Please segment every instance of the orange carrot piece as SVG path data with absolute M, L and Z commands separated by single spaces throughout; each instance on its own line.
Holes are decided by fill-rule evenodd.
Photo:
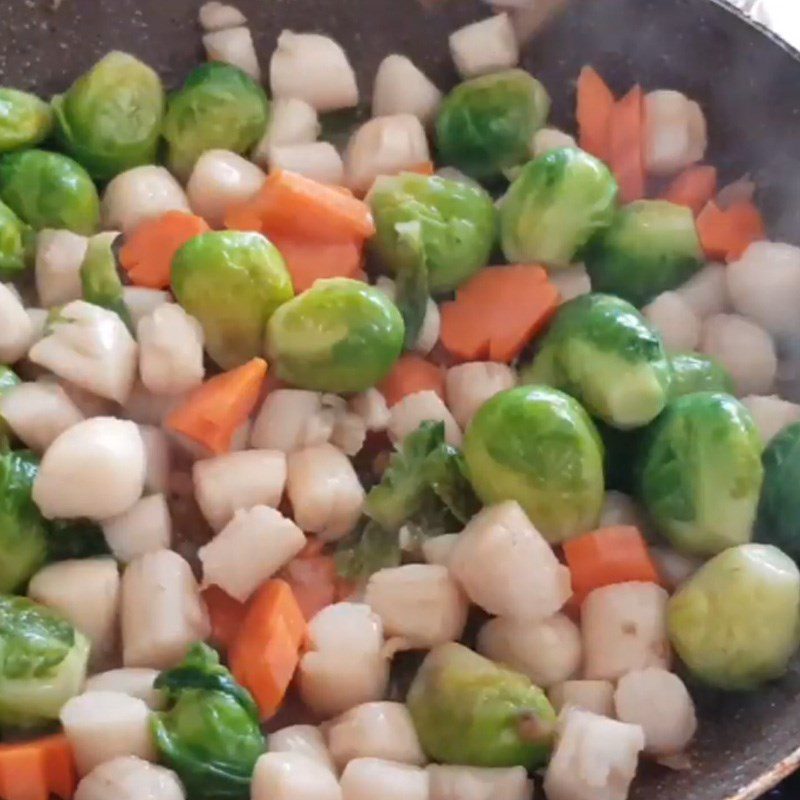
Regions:
M 267 364 L 262 358 L 254 358 L 246 364 L 211 378 L 191 393 L 186 400 L 169 414 L 166 421 L 167 426 L 177 432 L 206 447 L 213 454 L 218 455 L 229 451 L 232 437 L 236 430 L 249 416 L 258 400 L 267 372 Z
M 207 609 L 212 631 L 211 636 L 214 643 L 225 650 L 229 648 L 236 635 L 246 611 L 246 605 L 231 597 L 219 587 L 213 585 L 203 590 L 202 597 Z
M 299 293 L 311 287 L 316 280 L 337 277 L 358 278 L 362 264 L 362 243 L 352 238 L 335 241 L 326 241 L 307 239 L 267 232 L 268 237 L 281 253 L 292 278 L 295 292 Z
M 723 211 L 714 201 L 709 201 L 698 216 L 696 223 L 701 244 L 706 256 L 711 259 L 731 261 L 740 257 L 750 244 L 765 237 L 765 226 L 760 213 L 753 203 L 749 201 L 736 203 Z
M 583 66 L 579 76 L 577 86 L 577 108 L 576 113 L 579 133 L 580 148 L 607 162 L 610 156 L 610 123 L 615 102 L 614 95 L 601 76 L 590 66 Z
M 263 719 L 271 718 L 279 708 L 298 665 L 301 651 L 306 639 L 306 624 L 302 611 L 289 584 L 285 580 L 273 579 L 263 585 L 252 598 L 238 632 L 229 649 L 229 666 L 236 680 L 251 692 L 258 705 Z
M 715 195 L 717 188 L 717 170 L 712 166 L 696 165 L 688 168 L 677 176 L 670 184 L 661 197 L 675 204 L 690 208 L 696 216 Z
M 549 322 L 560 301 L 559 291 L 548 279 L 544 268 L 534 265 L 512 265 L 484 269 L 456 291 L 456 300 L 444 304 L 441 310 L 441 341 L 446 350 L 458 360 L 467 361 L 487 359 L 509 363 L 517 357 L 532 338 Z
M 63 800 L 72 800 L 77 784 L 77 777 L 72 752 L 65 736 L 60 734 L 26 742 L 0 745 L 0 797 L 4 800 L 48 800 L 53 795 Z
M 290 586 L 306 620 L 310 620 L 315 614 L 337 600 L 337 571 L 333 557 L 328 555 L 318 555 L 302 557 L 302 554 L 285 565 L 280 575 Z
M 376 388 L 383 394 L 388 406 L 391 407 L 405 397 L 418 392 L 429 390 L 435 391 L 444 401 L 444 377 L 441 369 L 420 355 L 408 352 L 399 358 L 388 375 Z
M 125 270 L 131 283 L 136 286 L 157 289 L 169 288 L 171 280 L 171 265 L 176 252 L 189 240 L 210 230 L 205 220 L 198 216 L 180 211 L 170 211 L 158 217 L 142 222 L 126 240 L 119 253 L 121 267 Z
M 580 604 L 591 591 L 608 585 L 631 581 L 660 583 L 659 575 L 649 553 L 646 542 L 637 528 L 633 526 L 610 526 L 584 535 L 564 543 L 563 548 L 566 561 L 570 571 L 575 601 Z
M 621 201 L 627 203 L 643 198 L 645 194 L 644 139 L 645 135 L 644 114 L 644 95 L 640 86 L 636 85 L 621 99 L 615 105 L 611 117 L 609 139 L 609 164 L 618 181 Z
M 726 255 L 726 260 L 730 262 L 739 259 L 752 242 L 763 240 L 766 236 L 766 230 L 763 218 L 757 207 L 750 200 L 729 205 L 725 212 L 734 235 L 732 238 L 731 245 Z
M 404 171 L 427 176 L 432 176 L 435 172 L 435 164 L 431 161 L 425 161 L 405 169 Z
M 708 202 L 697 217 L 696 224 L 698 235 L 705 255 L 711 259 L 724 259 L 731 245 L 732 235 L 727 213 L 718 207 L 713 200 Z

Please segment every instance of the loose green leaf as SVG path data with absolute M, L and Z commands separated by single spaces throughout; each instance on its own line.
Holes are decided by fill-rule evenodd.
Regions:
M 398 264 L 396 266 L 396 279 L 395 302 L 403 318 L 405 326 L 405 348 L 409 350 L 413 348 L 418 338 L 424 322 L 429 296 L 428 273 L 427 262 L 421 236 L 421 226 L 419 222 L 409 222 L 396 224 Z
M 335 555 L 335 561 L 338 574 L 348 580 L 355 581 L 365 580 L 377 570 L 398 566 L 401 562 L 401 550 L 397 531 L 388 531 L 372 520 L 365 520 L 352 534 L 340 542 Z
M 118 315 L 132 334 L 135 335 L 134 325 L 129 310 L 124 302 L 123 287 L 118 272 L 112 246 L 118 234 L 111 232 L 96 235 L 90 239 L 84 259 L 81 265 L 80 272 L 84 299 L 88 302 L 112 311 Z

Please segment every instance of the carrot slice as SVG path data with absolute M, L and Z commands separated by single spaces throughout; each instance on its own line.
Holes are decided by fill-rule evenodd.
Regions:
M 688 168 L 677 176 L 670 184 L 663 194 L 662 198 L 676 204 L 690 208 L 696 216 L 715 195 L 717 188 L 717 170 L 711 166 L 697 165 Z
M 760 213 L 753 203 L 748 201 L 734 204 L 724 211 L 713 201 L 709 201 L 697 217 L 696 225 L 701 244 L 706 256 L 711 259 L 733 261 L 740 257 L 751 243 L 765 238 L 765 226 Z
M 263 720 L 272 717 L 279 708 L 298 665 L 301 650 L 306 638 L 306 624 L 302 611 L 289 584 L 283 580 L 273 579 L 263 585 L 252 598 L 238 632 L 229 649 L 229 666 L 236 680 L 251 692 L 259 707 Z
M 171 280 L 171 265 L 176 252 L 189 240 L 210 230 L 205 220 L 198 216 L 180 211 L 170 211 L 158 217 L 143 221 L 126 240 L 119 253 L 121 267 L 125 270 L 131 283 L 136 286 L 158 289 L 169 288 Z
M 211 625 L 211 634 L 213 642 L 223 649 L 227 650 L 235 638 L 246 610 L 246 605 L 231 597 L 218 586 L 210 586 L 202 591 L 202 597 L 206 607 Z
M 53 795 L 63 800 L 72 800 L 77 784 L 77 777 L 72 752 L 65 735 L 55 735 L 44 738 L 21 743 L 0 745 L 0 796 L 5 800 L 48 800 Z
M 376 387 L 383 394 L 388 406 L 392 406 L 407 396 L 419 392 L 429 390 L 435 391 L 444 401 L 444 377 L 442 371 L 439 367 L 417 354 L 409 353 L 404 355 L 396 362 L 388 376 Z
M 517 357 L 528 343 L 550 320 L 561 300 L 558 290 L 548 279 L 545 269 L 534 264 L 485 268 L 457 290 L 455 300 L 444 304 L 441 310 L 441 341 L 446 350 L 457 359 L 467 361 L 487 359 L 509 363 Z
M 728 252 L 725 259 L 730 262 L 739 259 L 752 242 L 763 240 L 766 236 L 766 230 L 763 218 L 757 207 L 750 200 L 733 204 L 725 210 L 732 230 L 734 232 Z
M 185 401 L 170 413 L 166 421 L 168 427 L 204 446 L 214 455 L 230 451 L 231 440 L 236 430 L 249 416 L 257 401 L 267 373 L 267 364 L 262 358 L 254 358 L 246 364 L 211 378 L 191 393 Z
M 644 114 L 644 95 L 640 86 L 636 85 L 621 99 L 615 104 L 610 121 L 609 146 L 609 164 L 617 179 L 622 201 L 627 203 L 645 197 L 644 139 L 645 135 Z
M 293 281 L 295 292 L 299 293 L 311 287 L 316 280 L 337 277 L 358 278 L 362 264 L 362 244 L 353 238 L 336 241 L 318 241 L 268 232 L 268 237 L 282 254 Z
M 645 540 L 635 526 L 612 526 L 595 531 L 565 542 L 563 546 L 565 558 L 570 571 L 575 601 L 580 604 L 591 591 L 604 586 L 631 581 L 660 583 L 659 575 L 651 558 Z
M 318 555 L 303 557 L 302 554 L 285 565 L 280 575 L 290 586 L 306 620 L 310 620 L 319 611 L 335 602 L 337 598 L 337 571 L 333 557 L 326 555 Z
M 610 156 L 610 122 L 615 102 L 614 95 L 603 79 L 592 67 L 587 65 L 582 68 L 577 82 L 577 107 L 576 111 L 579 133 L 580 148 L 607 162 Z

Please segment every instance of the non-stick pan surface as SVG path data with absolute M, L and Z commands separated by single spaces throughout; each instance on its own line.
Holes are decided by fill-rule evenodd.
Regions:
M 712 0 L 574 0 L 563 15 L 527 46 L 523 63 L 551 90 L 556 123 L 573 127 L 574 80 L 582 64 L 593 63 L 622 91 L 638 80 L 647 88 L 675 87 L 700 100 L 709 118 L 713 160 L 730 179 L 749 171 L 760 186 L 759 204 L 767 211 L 772 237 L 800 244 L 800 62 L 797 55 Z M 0 42 L 1 83 L 47 94 L 63 90 L 73 78 L 111 48 L 126 49 L 150 63 L 174 86 L 203 55 L 195 16 L 200 0 L 63 0 L 55 11 L 50 0 L 3 0 Z M 643 800 L 743 800 L 758 796 L 791 771 L 800 757 L 800 669 L 797 664 L 785 679 L 757 693 L 729 695 L 695 691 L 701 723 L 691 771 L 677 773 L 654 767 L 637 780 L 634 797 Z M 330 33 L 344 45 L 358 72 L 364 98 L 370 94 L 372 77 L 381 58 L 392 51 L 410 55 L 445 89 L 456 80 L 447 50 L 447 32 L 488 10 L 473 0 L 451 0 L 426 10 L 415 0 L 232 0 L 248 14 L 265 69 L 278 32 L 285 27 Z

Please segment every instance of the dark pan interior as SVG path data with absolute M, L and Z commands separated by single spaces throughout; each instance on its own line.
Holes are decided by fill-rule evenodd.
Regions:
M 574 80 L 582 64 L 593 63 L 622 91 L 638 80 L 647 88 L 673 87 L 701 101 L 709 117 L 713 160 L 731 180 L 751 171 L 760 186 L 759 203 L 768 216 L 772 238 L 800 243 L 800 61 L 796 55 L 711 0 L 574 0 L 565 13 L 527 47 L 523 64 L 541 78 L 553 96 L 555 123 L 573 127 Z M 203 55 L 195 15 L 201 0 L 63 0 L 56 12 L 50 0 L 4 0 L 0 58 L 1 82 L 45 94 L 57 92 L 105 52 L 116 47 L 136 53 L 159 71 L 174 86 Z M 745 800 L 765 790 L 795 763 L 791 755 L 800 745 L 800 670 L 796 664 L 789 677 L 759 693 L 728 696 L 697 692 L 701 725 L 690 772 L 674 773 L 655 767 L 638 780 L 634 797 L 643 800 Z M 407 53 L 445 88 L 456 80 L 445 43 L 449 30 L 487 10 L 474 0 L 452 0 L 425 11 L 416 0 L 231 0 L 248 14 L 265 69 L 278 32 L 284 27 L 330 33 L 343 43 L 359 73 L 363 96 L 368 97 L 377 63 L 389 52 Z

